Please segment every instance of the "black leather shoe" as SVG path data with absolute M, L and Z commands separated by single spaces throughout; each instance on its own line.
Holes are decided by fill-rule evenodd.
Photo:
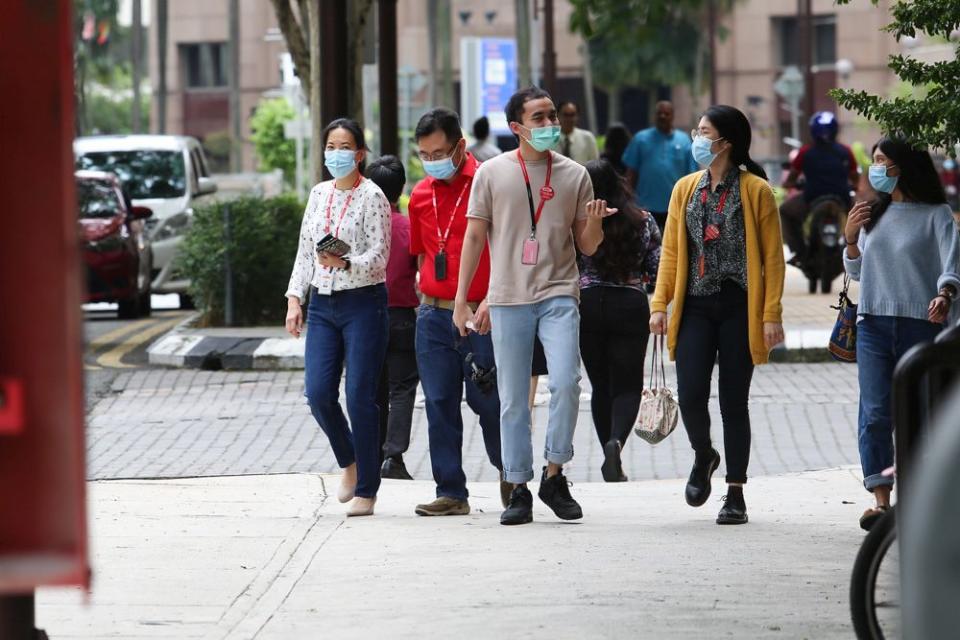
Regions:
M 602 476 L 605 482 L 625 482 L 627 479 L 622 470 L 621 452 L 622 446 L 619 440 L 615 439 L 611 439 L 604 447 L 604 461 L 601 467 Z
M 742 487 L 734 486 L 729 486 L 727 494 L 723 499 L 724 505 L 720 511 L 716 521 L 720 525 L 733 525 L 746 524 L 748 521 L 745 502 L 743 495 Z
M 412 476 L 408 472 L 401 457 L 389 457 L 384 460 L 382 465 L 380 474 L 383 479 L 413 480 Z
M 688 505 L 695 507 L 702 506 L 709 498 L 711 491 L 711 477 L 720 464 L 720 455 L 715 449 L 711 449 L 709 453 L 702 456 L 697 454 L 685 491 L 685 498 Z
M 562 472 L 548 478 L 546 468 L 544 467 L 538 495 L 543 502 L 552 509 L 556 516 L 564 520 L 575 520 L 583 517 L 582 510 L 579 504 L 570 495 L 568 483 Z
M 502 512 L 500 521 L 502 525 L 518 525 L 532 522 L 532 495 L 526 485 L 517 485 L 512 490 L 507 508 Z

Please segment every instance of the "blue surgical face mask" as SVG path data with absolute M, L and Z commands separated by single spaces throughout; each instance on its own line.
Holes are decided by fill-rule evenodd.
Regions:
M 898 180 L 898 176 L 887 176 L 888 166 L 883 164 L 875 164 L 870 166 L 868 175 L 871 186 L 878 192 L 890 194 L 895 190 Z
M 555 148 L 559 141 L 561 133 L 561 129 L 559 125 L 550 125 L 536 128 L 528 128 L 532 137 L 526 139 L 529 144 L 537 151 L 542 152 Z
M 345 149 L 331 150 L 329 149 L 324 152 L 324 164 L 334 178 L 339 179 L 348 176 L 356 167 L 356 150 Z
M 718 141 L 723 138 L 712 140 L 701 135 L 697 135 L 693 140 L 691 150 L 693 157 L 697 163 L 703 166 L 709 166 L 719 154 L 711 151 L 713 143 Z
M 450 178 L 456 173 L 458 166 L 453 163 L 453 156 L 457 153 L 455 148 L 453 155 L 447 158 L 430 161 L 421 161 L 425 172 L 432 177 L 441 180 L 445 180 Z

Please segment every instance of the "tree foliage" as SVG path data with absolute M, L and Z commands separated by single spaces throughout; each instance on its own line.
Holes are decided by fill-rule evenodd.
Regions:
M 960 47 L 956 33 L 960 26 L 960 3 L 956 0 L 915 0 L 909 3 L 902 0 L 892 6 L 893 21 L 884 28 L 899 42 L 903 37 L 916 37 L 919 32 L 953 43 L 954 55 L 952 60 L 928 63 L 899 54 L 890 56 L 888 66 L 902 80 L 915 88 L 914 95 L 885 98 L 862 91 L 834 89 L 829 93 L 841 105 L 879 124 L 883 132 L 905 137 L 917 145 L 942 149 L 954 155 L 956 146 L 960 141 Z M 849 4 L 852 0 L 837 0 L 838 4 Z M 871 0 L 875 6 L 879 0 Z
M 294 109 L 284 97 L 262 101 L 257 108 L 251 120 L 252 139 L 259 162 L 259 170 L 270 171 L 277 168 L 282 169 L 285 181 L 289 184 L 293 184 L 296 161 L 296 146 L 294 140 L 285 138 L 284 124 L 295 117 Z

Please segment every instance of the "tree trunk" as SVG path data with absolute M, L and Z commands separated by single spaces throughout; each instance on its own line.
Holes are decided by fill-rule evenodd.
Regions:
M 131 131 L 136 134 L 141 133 L 142 129 L 141 102 L 141 90 L 142 32 L 142 0 L 132 0 L 131 50 L 131 62 L 133 99 L 131 111 Z
M 436 105 L 438 96 L 438 79 L 437 54 L 438 48 L 437 19 L 438 7 L 440 0 L 427 0 L 427 20 L 428 42 L 428 62 L 430 83 L 429 86 L 429 101 L 431 105 Z
M 167 65 L 168 25 L 168 0 L 157 0 L 157 53 L 158 67 L 156 112 L 157 132 L 161 134 L 166 133 L 166 118 L 168 93 L 166 73 Z
M 318 2 L 307 3 L 307 20 L 309 39 L 309 61 L 307 81 L 303 88 L 310 87 L 309 100 L 311 127 L 310 152 L 310 158 L 312 177 L 312 186 L 322 182 L 323 176 L 322 145 L 321 137 L 323 128 L 321 112 L 321 93 L 320 32 L 320 9 Z
M 322 0 L 299 0 L 298 4 L 300 16 L 299 23 L 293 11 L 289 0 L 271 0 L 277 19 L 279 28 L 284 37 L 289 52 L 293 61 L 296 73 L 300 80 L 304 95 L 309 96 L 311 87 L 311 61 L 312 52 L 309 44 L 311 34 L 309 16 L 311 8 L 318 10 L 315 3 Z
M 612 86 L 607 88 L 608 98 L 608 123 L 621 122 L 621 115 L 622 111 L 621 106 L 621 86 Z
M 583 75 L 585 102 L 585 108 L 587 119 L 587 125 L 590 131 L 599 134 L 598 127 L 596 107 L 594 96 L 593 87 L 592 65 L 589 49 L 589 42 L 584 42 L 581 46 L 581 50 L 583 62 Z
M 439 0 L 436 19 L 437 23 L 437 53 L 440 58 L 441 67 L 440 72 L 439 93 L 436 105 L 452 109 L 456 106 L 453 87 L 452 54 L 452 19 L 451 0 Z
M 349 84 L 348 107 L 349 117 L 365 125 L 370 123 L 364 123 L 363 100 L 363 69 L 367 27 L 372 14 L 373 0 L 351 0 L 348 4 L 348 80 Z
M 532 82 L 531 59 L 531 39 L 530 26 L 531 22 L 529 0 L 515 0 L 515 14 L 519 87 L 524 88 L 531 86 Z
M 231 171 L 238 173 L 242 170 L 242 131 L 240 79 L 240 23 L 239 0 L 229 0 L 228 10 L 229 34 L 229 66 L 230 88 L 229 104 L 231 147 Z

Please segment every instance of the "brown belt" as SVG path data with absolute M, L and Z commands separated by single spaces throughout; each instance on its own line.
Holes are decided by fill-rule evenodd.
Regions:
M 430 306 L 433 306 L 440 309 L 450 310 L 454 310 L 455 304 L 454 300 L 443 299 L 431 296 L 423 296 L 423 303 Z M 472 302 L 468 302 L 468 305 L 472 311 L 476 311 L 478 307 L 478 303 Z

